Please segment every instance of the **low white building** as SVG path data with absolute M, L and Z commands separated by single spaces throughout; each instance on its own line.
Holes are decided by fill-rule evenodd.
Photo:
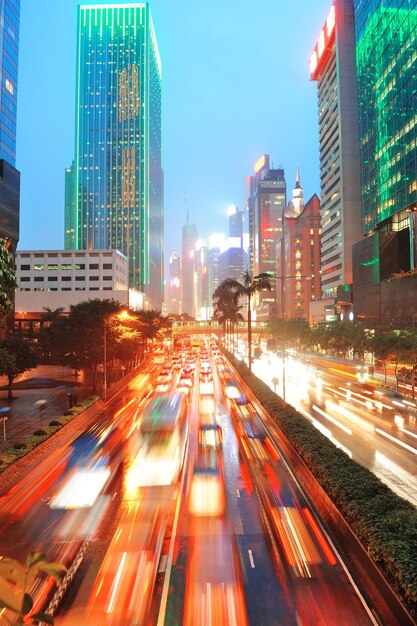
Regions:
M 31 312 L 40 312 L 47 308 L 53 310 L 62 306 L 67 311 L 70 306 L 89 299 L 113 298 L 122 304 L 137 309 L 146 307 L 143 293 L 128 288 L 128 258 L 117 250 L 23 250 L 16 252 L 16 274 L 17 286 L 15 302 L 16 313 Z

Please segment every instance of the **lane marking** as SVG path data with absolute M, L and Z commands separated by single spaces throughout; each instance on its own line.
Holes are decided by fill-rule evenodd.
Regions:
M 248 552 L 250 564 L 252 568 L 255 568 L 254 560 L 253 557 L 252 550 L 248 549 Z
M 240 493 L 239 489 L 236 489 L 237 497 L 240 498 Z
M 382 430 L 376 427 L 375 432 L 376 432 L 380 434 L 409 451 L 417 455 L 417 449 L 416 449 L 409 445 L 403 442 Z
M 311 407 L 318 413 L 324 417 L 347 434 L 352 435 L 352 431 L 348 428 L 336 420 L 327 413 L 315 405 Z

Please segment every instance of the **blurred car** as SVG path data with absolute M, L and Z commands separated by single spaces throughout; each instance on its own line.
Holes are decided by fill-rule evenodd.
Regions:
M 192 474 L 189 497 L 189 510 L 191 514 L 196 516 L 211 517 L 223 516 L 225 512 L 226 502 L 224 482 L 223 475 L 217 452 L 213 450 L 208 450 L 199 454 L 197 461 Z
M 183 373 L 180 378 L 178 385 L 179 386 L 185 386 L 192 387 L 194 383 L 193 384 L 193 379 L 192 375 L 186 374 Z
M 203 382 L 208 382 L 213 380 L 213 375 L 211 369 L 208 371 L 201 371 L 200 374 L 200 381 Z
M 222 430 L 220 426 L 215 422 L 211 423 L 207 423 L 200 426 L 198 433 L 198 443 L 201 448 L 206 448 L 217 449 L 222 446 Z

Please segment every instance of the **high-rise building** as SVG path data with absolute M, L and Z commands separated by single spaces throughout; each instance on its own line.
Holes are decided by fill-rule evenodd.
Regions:
M 261 156 L 255 165 L 255 174 L 250 178 L 249 187 L 249 198 L 248 202 L 249 210 L 250 246 L 250 266 L 255 276 L 261 273 L 269 273 L 274 280 L 276 269 L 276 250 L 277 244 L 282 234 L 282 218 L 284 209 L 286 205 L 286 184 L 284 170 L 280 168 L 270 168 L 268 155 Z M 272 291 L 262 291 L 259 295 L 259 299 L 263 306 L 263 315 L 269 316 L 275 314 L 276 297 L 274 288 Z
M 195 298 L 196 318 L 200 320 L 205 320 L 209 319 L 209 303 L 210 299 L 208 287 L 208 250 L 207 241 L 200 239 L 196 242 L 195 255 L 195 285 L 196 293 Z
M 182 233 L 181 285 L 182 289 L 182 312 L 194 317 L 197 315 L 196 306 L 195 262 L 196 246 L 198 238 L 197 228 L 194 224 L 189 224 L 187 215 L 187 223 L 183 226 Z
M 168 313 L 177 314 L 181 314 L 181 260 L 175 249 L 169 260 L 169 274 L 168 297 L 167 309 Z
M 293 192 L 293 199 L 285 211 L 283 235 L 277 246 L 277 279 L 276 283 L 277 295 L 277 314 L 280 318 L 283 312 L 286 319 L 297 318 L 309 319 L 310 302 L 320 298 L 320 202 L 316 193 L 304 206 L 304 201 L 298 203 L 296 199 L 302 199 L 302 191 L 298 171 L 296 186 Z
M 246 254 L 242 247 L 242 243 L 241 237 L 228 237 L 223 243 L 220 249 L 219 262 L 219 283 L 223 282 L 226 278 L 232 278 L 241 282 L 243 276 L 246 258 L 245 258 Z
M 115 248 L 125 254 L 129 260 L 129 280 L 130 286 L 145 292 L 154 307 L 161 307 L 163 288 L 163 175 L 161 167 L 161 63 L 149 3 L 130 3 L 80 5 L 78 12 L 75 159 L 73 166 L 66 171 L 66 246 L 78 249 Z
M 373 269 L 376 280 L 387 278 L 394 272 L 411 270 L 417 267 L 417 148 L 417 118 L 415 103 L 417 85 L 417 2 L 400 3 L 363 0 L 355 3 L 357 72 L 358 78 L 362 190 L 362 225 L 364 234 L 373 233 L 374 242 L 371 247 L 378 250 Z
M 317 81 L 318 94 L 319 142 L 321 192 L 321 251 L 322 299 L 335 298 L 335 304 L 339 286 L 352 284 L 352 245 L 361 238 L 360 217 L 361 213 L 360 186 L 358 109 L 355 61 L 355 33 L 353 0 L 335 0 L 331 7 L 324 26 L 310 60 L 311 79 Z
M 208 269 L 208 281 L 209 303 L 209 320 L 213 317 L 214 310 L 213 301 L 213 294 L 220 283 L 219 274 L 219 264 L 220 250 L 225 238 L 223 233 L 216 233 L 209 236 L 208 259 L 207 263 Z

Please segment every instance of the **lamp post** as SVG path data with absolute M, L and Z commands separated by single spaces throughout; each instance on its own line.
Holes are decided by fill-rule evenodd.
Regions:
M 285 403 L 286 399 L 286 389 L 285 366 L 285 352 L 286 348 L 285 339 L 285 322 L 284 318 L 285 314 L 285 291 L 284 287 L 286 279 L 303 279 L 310 280 L 314 279 L 312 275 L 283 275 L 275 277 L 281 281 L 281 334 L 282 362 L 282 398 Z

